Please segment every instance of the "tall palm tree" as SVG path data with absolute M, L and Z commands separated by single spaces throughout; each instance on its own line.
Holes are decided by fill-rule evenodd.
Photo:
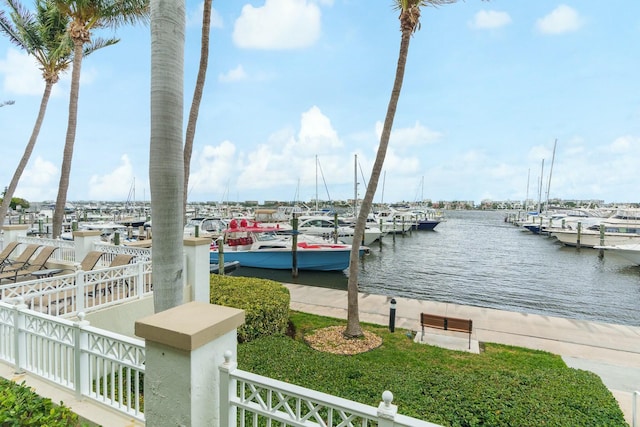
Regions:
M 209 49 L 209 40 L 212 4 L 212 0 L 204 0 L 202 32 L 201 37 L 201 52 L 199 68 L 189 117 L 187 125 L 184 147 L 184 184 L 183 207 L 183 212 L 186 216 L 186 209 L 188 194 L 188 185 L 193 144 L 200 105 L 203 93 L 208 63 Z
M 8 209 L 18 183 L 30 158 L 37 140 L 46 111 L 52 88 L 58 82 L 60 74 L 67 71 L 72 61 L 73 44 L 68 36 L 66 29 L 70 19 L 63 15 L 52 0 L 37 0 L 35 14 L 25 10 L 17 0 L 5 0 L 6 5 L 10 8 L 9 19 L 4 11 L 0 11 L 0 30 L 16 45 L 34 57 L 40 66 L 45 85 L 38 115 L 29 140 L 22 157 L 6 190 L 0 210 L 0 225 L 4 223 Z M 103 46 L 108 42 L 97 41 L 86 48 L 84 54 L 87 55 Z
M 69 17 L 71 21 L 68 27 L 68 32 L 73 42 L 73 63 L 71 83 L 68 121 L 58 193 L 53 218 L 52 237 L 57 237 L 61 235 L 64 210 L 66 203 L 75 138 L 77 122 L 77 113 L 79 93 L 79 85 L 84 46 L 91 43 L 92 38 L 91 31 L 95 29 L 106 28 L 114 29 L 123 24 L 134 24 L 140 21 L 147 21 L 149 12 L 149 0 L 54 0 L 63 14 Z
M 153 260 L 154 308 L 155 312 L 160 312 L 178 305 L 182 303 L 183 258 L 182 254 L 184 170 L 183 165 L 183 90 L 184 68 L 185 18 L 185 0 L 173 1 L 151 0 L 151 102 L 150 155 L 149 171 L 153 225 Z
M 354 242 L 362 241 L 368 214 L 371 209 L 373 200 L 381 173 L 389 142 L 391 131 L 402 86 L 411 36 L 420 28 L 420 8 L 428 6 L 436 7 L 441 5 L 454 3 L 458 0 L 394 0 L 394 9 L 400 12 L 399 18 L 400 22 L 401 40 L 394 83 L 375 160 L 367 188 L 358 215 L 353 238 L 354 243 L 351 248 L 348 284 L 348 304 L 347 325 L 344 335 L 349 338 L 362 337 L 363 333 L 359 320 L 358 295 L 359 246 Z

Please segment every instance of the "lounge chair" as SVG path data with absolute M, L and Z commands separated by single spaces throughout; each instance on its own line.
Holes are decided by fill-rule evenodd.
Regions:
M 21 268 L 27 265 L 30 259 L 41 246 L 36 244 L 28 244 L 24 249 L 13 261 L 8 257 L 4 260 L 0 269 L 0 273 L 3 273 L 7 271 L 13 271 Z
M 98 251 L 89 251 L 80 263 L 77 269 L 75 268 L 67 268 L 62 270 L 59 274 L 65 274 L 74 273 L 79 270 L 86 271 L 90 271 L 94 269 L 102 257 L 106 253 Z
M 13 241 L 8 244 L 3 250 L 0 254 L 0 268 L 12 262 L 9 258 L 9 257 L 17 247 L 19 243 L 15 241 Z
M 41 270 L 46 268 L 46 264 L 54 252 L 59 248 L 51 246 L 43 246 L 33 259 L 31 258 L 25 263 L 20 266 L 15 268 L 5 269 L 0 275 L 0 282 L 3 280 L 11 280 L 17 283 L 17 279 L 21 277 L 27 276 L 36 271 Z
M 94 288 L 93 296 L 98 296 L 100 292 L 104 297 L 107 293 L 111 294 L 116 287 L 123 286 L 126 290 L 127 297 L 129 293 L 129 287 L 128 280 L 119 279 L 115 282 L 103 283 L 97 283 Z M 135 257 L 134 255 L 126 254 L 116 254 L 110 263 L 109 268 L 114 267 L 123 266 L 128 264 L 132 262 Z

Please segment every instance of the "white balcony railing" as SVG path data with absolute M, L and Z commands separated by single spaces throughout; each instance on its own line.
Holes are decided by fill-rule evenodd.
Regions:
M 237 364 L 231 360 L 231 352 L 225 352 L 225 361 L 220 368 L 220 408 L 227 407 L 227 411 L 221 411 L 220 427 L 244 426 L 281 425 L 291 427 L 322 427 L 326 426 L 363 427 L 436 427 L 439 425 L 397 414 L 397 407 L 392 404 L 393 395 L 388 390 L 381 394 L 383 399 L 378 408 L 316 391 L 237 369 Z
M 77 322 L 32 311 L 22 304 L 22 300 L 17 299 L 18 304 L 14 306 L 0 301 L 0 360 L 14 365 L 16 372 L 26 372 L 48 380 L 63 388 L 74 391 L 78 398 L 84 397 L 99 402 L 136 419 L 143 421 L 144 417 L 142 405 L 142 384 L 144 372 L 144 341 L 123 336 L 89 326 L 81 313 Z

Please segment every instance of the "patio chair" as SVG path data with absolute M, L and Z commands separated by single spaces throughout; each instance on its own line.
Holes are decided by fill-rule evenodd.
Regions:
M 0 254 L 0 267 L 5 265 L 11 263 L 9 256 L 12 254 L 19 244 L 18 242 L 14 241 L 9 243 L 8 244 L 3 250 Z
M 10 280 L 16 283 L 18 278 L 30 275 L 34 272 L 39 270 L 46 269 L 46 264 L 54 252 L 59 248 L 51 246 L 43 246 L 33 259 L 30 259 L 20 267 L 14 268 L 7 270 L 5 269 L 0 275 L 0 282 L 3 280 Z
M 80 263 L 77 269 L 75 268 L 67 268 L 62 270 L 61 274 L 67 274 L 81 270 L 84 271 L 90 271 L 94 269 L 102 257 L 106 253 L 99 251 L 89 251 Z
M 0 274 L 8 271 L 13 271 L 21 268 L 28 264 L 30 259 L 41 246 L 37 244 L 28 244 L 24 249 L 16 258 L 12 260 L 7 257 L 2 264 L 0 268 Z
M 98 295 L 99 291 L 104 297 L 107 293 L 111 294 L 116 287 L 122 286 L 126 288 L 126 294 L 128 297 L 129 291 L 129 287 L 128 280 L 119 279 L 114 283 L 99 283 L 95 285 L 93 295 Z M 109 268 L 114 267 L 123 266 L 128 264 L 132 262 L 135 257 L 134 255 L 126 254 L 116 254 L 110 263 Z

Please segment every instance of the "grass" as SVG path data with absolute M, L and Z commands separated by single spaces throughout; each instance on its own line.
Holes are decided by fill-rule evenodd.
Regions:
M 402 329 L 391 334 L 384 326 L 363 324 L 364 328 L 382 337 L 383 345 L 369 352 L 351 356 L 337 355 L 315 351 L 303 342 L 303 335 L 315 329 L 343 324 L 341 320 L 292 311 L 293 338 L 286 336 L 274 336 L 261 338 L 238 346 L 238 362 L 241 369 L 374 406 L 378 406 L 383 390 L 392 390 L 399 413 L 446 426 L 628 426 L 616 400 L 597 375 L 590 372 L 568 368 L 559 356 L 546 352 L 495 344 L 486 343 L 481 354 L 462 353 L 422 344 L 415 344 Z

